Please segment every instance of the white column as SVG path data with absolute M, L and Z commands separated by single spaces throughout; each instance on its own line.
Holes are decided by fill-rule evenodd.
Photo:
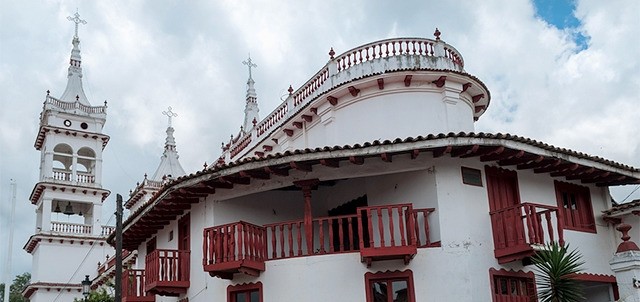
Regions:
M 72 166 L 71 168 L 72 172 L 71 181 L 75 183 L 79 182 L 78 181 L 77 174 L 77 153 L 74 153 L 72 159 Z
M 631 229 L 631 225 L 622 223 L 617 229 L 623 233 L 623 241 L 619 246 L 611 261 L 609 262 L 612 270 L 615 274 L 620 296 L 619 302 L 640 302 L 640 249 L 634 242 L 629 240 L 630 238 L 627 232 Z
M 51 227 L 52 199 L 48 198 L 44 198 L 42 201 L 42 211 L 41 215 L 42 219 L 41 225 L 41 229 L 43 232 L 47 232 L 51 231 Z

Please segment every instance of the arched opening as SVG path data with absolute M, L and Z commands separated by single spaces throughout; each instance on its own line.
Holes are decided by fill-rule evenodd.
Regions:
M 83 147 L 78 150 L 77 157 L 76 174 L 77 172 L 78 182 L 92 183 L 95 182 L 94 171 L 95 170 L 96 158 L 95 151 L 88 147 Z
M 72 147 L 66 144 L 59 144 L 54 147 L 53 152 L 53 164 L 52 162 L 53 173 L 52 177 L 57 180 L 61 180 L 70 181 L 71 179 L 73 156 L 73 151 Z

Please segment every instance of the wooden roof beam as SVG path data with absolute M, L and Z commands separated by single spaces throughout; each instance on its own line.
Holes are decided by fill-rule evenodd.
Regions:
M 243 171 L 239 172 L 239 175 L 242 177 L 249 177 L 259 179 L 266 180 L 270 179 L 270 174 L 264 171 L 256 170 L 246 170 L 248 171 Z
M 361 156 L 350 156 L 349 158 L 349 162 L 356 165 L 362 165 L 364 162 L 364 158 Z
M 472 154 L 478 151 L 479 147 L 479 145 L 475 144 L 476 145 L 468 146 L 458 147 L 451 151 L 450 155 L 452 156 L 450 157 L 459 157 L 463 155 L 467 155 Z
M 545 173 L 549 172 L 556 171 L 559 169 L 562 162 L 562 160 L 558 159 L 555 160 L 549 164 L 543 167 L 538 168 L 534 168 L 533 172 L 539 174 L 541 173 Z
M 339 166 L 339 160 L 337 159 L 321 159 L 320 162 L 321 165 L 334 168 L 338 168 Z
M 231 175 L 227 176 L 219 177 L 219 179 L 225 182 L 231 183 L 234 184 L 249 185 L 250 183 L 250 178 L 248 177 L 236 176 L 232 176 Z
M 311 172 L 312 170 L 312 166 L 309 164 L 304 163 L 300 162 L 290 162 L 291 169 L 292 168 L 300 171 L 307 172 Z
M 289 173 L 287 169 L 284 169 L 271 166 L 272 167 L 266 167 L 264 168 L 265 172 L 269 173 L 270 174 L 274 174 L 280 176 L 289 176 Z
M 452 146 L 451 145 L 447 145 L 449 146 L 441 147 L 433 149 L 432 154 L 433 152 L 433 157 L 436 158 L 440 157 L 451 152 L 452 148 Z

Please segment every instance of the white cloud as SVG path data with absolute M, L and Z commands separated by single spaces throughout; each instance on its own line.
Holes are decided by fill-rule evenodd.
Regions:
M 576 16 L 583 24 L 578 30 L 590 37 L 588 48 L 578 52 L 570 32 L 557 29 L 536 18 L 533 6 L 529 1 L 483 1 L 471 5 L 466 1 L 407 1 L 399 3 L 388 1 L 332 1 L 293 1 L 209 1 L 183 3 L 170 1 L 86 2 L 66 1 L 0 1 L 0 162 L 0 199 L 7 200 L 8 178 L 18 178 L 20 235 L 16 234 L 16 272 L 29 269 L 31 259 L 20 248 L 34 228 L 33 206 L 26 201 L 38 174 L 39 154 L 33 147 L 41 105 L 47 88 L 57 97 L 64 89 L 73 26 L 65 17 L 75 12 L 75 5 L 88 24 L 80 28 L 85 87 L 93 105 L 109 100 L 108 118 L 105 130 L 112 138 L 105 151 L 104 185 L 115 193 L 125 195 L 144 174 L 155 171 L 164 142 L 166 119 L 161 112 L 171 105 L 180 116 L 173 121 L 181 162 L 187 171 L 200 170 L 204 161 L 210 162 L 219 156 L 221 143 L 238 130 L 242 120 L 247 72 L 242 62 L 249 51 L 259 67 L 254 72 L 262 117 L 280 104 L 280 97 L 289 85 L 299 86 L 327 62 L 330 46 L 339 53 L 365 43 L 398 35 L 431 37 L 435 27 L 439 27 L 444 40 L 457 48 L 464 56 L 468 72 L 479 77 L 491 90 L 492 100 L 488 111 L 477 124 L 478 131 L 509 132 L 640 167 L 640 137 L 636 134 L 640 88 L 640 29 L 637 25 L 638 1 L 622 0 L 615 5 L 601 1 L 585 0 L 577 1 Z M 634 188 L 626 186 L 614 193 L 620 200 Z M 106 201 L 104 213 L 112 213 L 112 201 Z

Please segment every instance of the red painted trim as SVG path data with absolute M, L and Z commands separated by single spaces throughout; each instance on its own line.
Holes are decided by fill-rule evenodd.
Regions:
M 227 302 L 236 302 L 235 297 L 233 297 L 233 294 L 241 292 L 246 292 L 251 291 L 258 290 L 259 296 L 259 302 L 265 301 L 263 299 L 263 284 L 259 281 L 260 282 L 253 283 L 249 283 L 234 285 L 229 285 L 227 288 Z
M 378 88 L 381 90 L 385 89 L 384 88 L 384 79 L 380 78 L 381 79 L 377 79 Z
M 350 93 L 353 97 L 356 97 L 360 91 L 360 89 L 358 89 L 353 86 L 349 86 L 347 87 Z
M 436 87 L 440 88 L 444 86 L 446 81 L 446 76 L 441 76 L 436 80 L 432 81 L 432 83 L 436 85 Z
M 504 297 L 498 297 L 495 291 L 496 287 L 495 281 L 496 277 L 502 277 L 523 279 L 527 279 L 527 291 L 531 291 L 531 292 L 536 298 L 531 300 L 537 301 L 537 292 L 535 282 L 535 276 L 533 272 L 529 272 L 517 271 L 501 269 L 497 270 L 491 267 L 489 271 L 490 275 L 490 283 L 492 298 L 492 302 L 519 302 L 522 297 L 512 296 L 507 296 L 505 301 Z
M 336 104 L 337 106 L 338 100 L 337 98 L 332 96 L 328 96 L 327 99 L 331 105 L 335 106 Z M 357 92 L 354 93 L 357 95 Z M 354 94 L 352 91 L 352 95 Z M 357 90 L 358 92 L 360 91 L 358 90 Z M 350 87 L 352 87 L 351 85 Z M 351 89 L 350 90 L 351 92 Z
M 463 85 L 461 93 L 464 92 L 473 85 L 470 83 L 467 83 L 463 84 Z
M 409 87 L 411 83 L 412 75 L 406 75 L 404 81 L 405 87 Z
M 407 294 L 408 302 L 416 302 L 415 295 L 413 276 L 413 272 L 409 269 L 408 269 L 404 271 L 394 271 L 378 272 L 374 273 L 370 272 L 365 273 L 366 302 L 375 302 L 373 295 L 371 286 L 373 282 L 379 281 L 390 280 L 407 280 Z

